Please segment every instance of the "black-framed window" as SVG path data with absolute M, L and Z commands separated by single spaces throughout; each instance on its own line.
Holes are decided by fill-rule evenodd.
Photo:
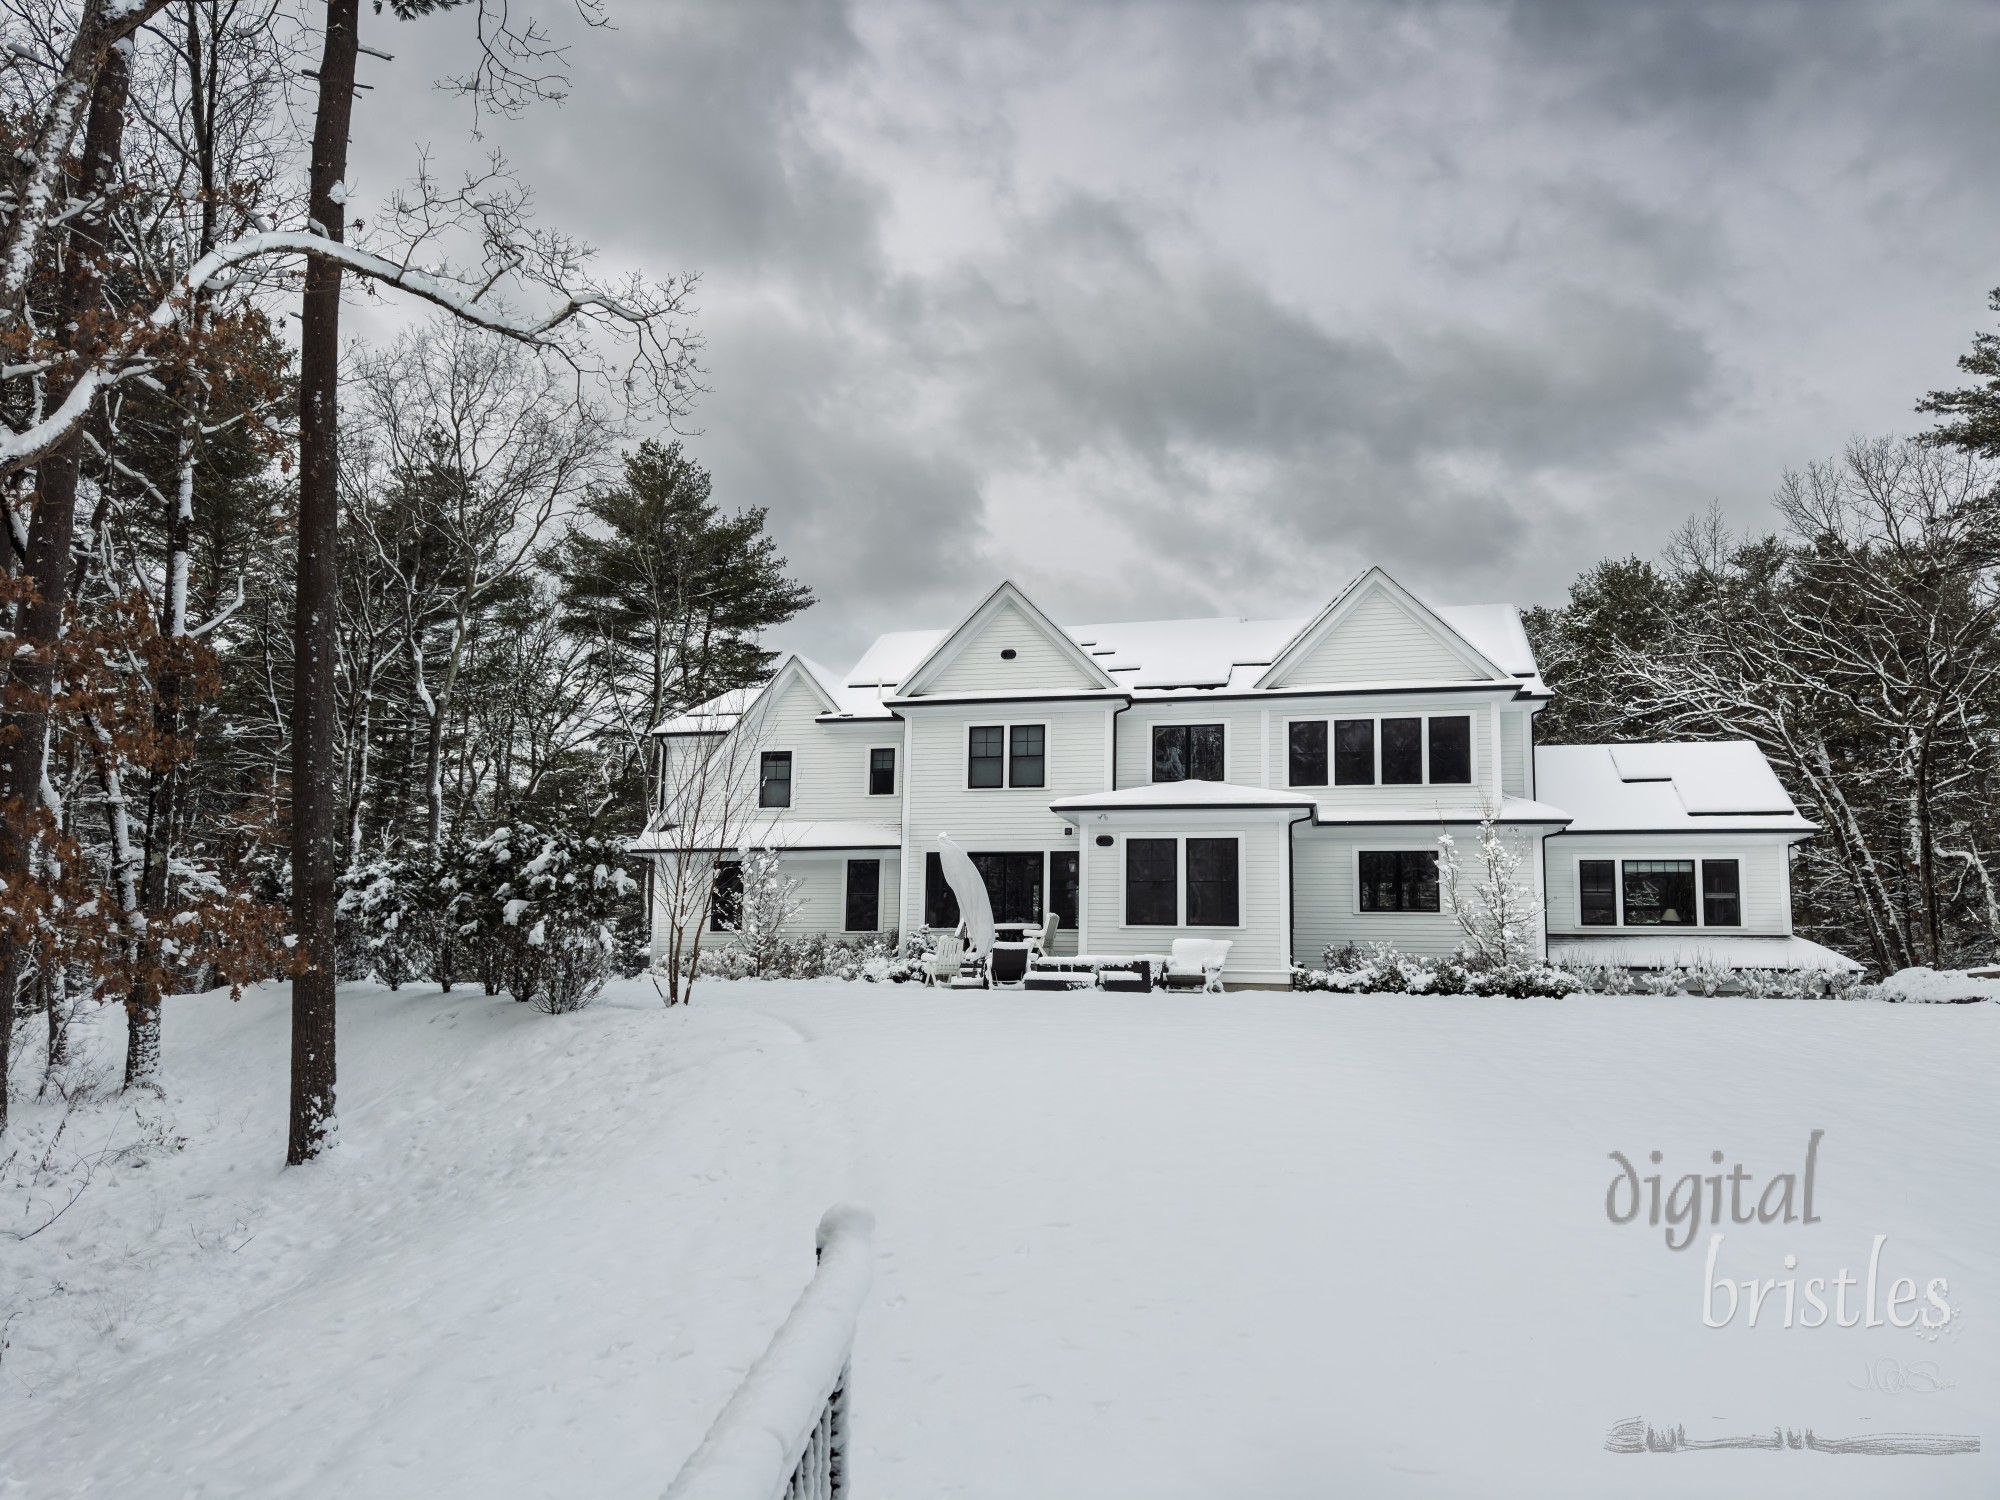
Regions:
M 709 910 L 709 930 L 713 932 L 735 931 L 740 924 L 743 894 L 743 874 L 741 864 L 733 861 L 719 864 L 715 870 Z
M 1080 853 L 1074 850 L 1052 852 L 1049 857 L 1049 909 L 1055 913 L 1063 930 L 1074 932 L 1078 929 L 1080 916 Z
M 1328 784 L 1328 724 L 1322 720 L 1293 722 L 1289 727 L 1289 784 L 1293 786 L 1324 786 Z
M 1385 785 L 1420 785 L 1424 779 L 1423 752 L 1423 720 L 1419 717 L 1383 718 L 1380 724 L 1380 750 L 1381 782 Z
M 1335 785 L 1372 785 L 1375 781 L 1375 721 L 1371 719 L 1342 719 L 1333 722 L 1334 775 Z
M 1239 874 L 1238 841 L 1234 838 L 1190 838 L 1186 842 L 1187 926 L 1239 926 Z
M 1018 788 L 1037 788 L 1045 785 L 1046 726 L 1039 724 L 1018 724 L 1010 727 L 1008 786 Z
M 1040 923 L 1043 915 L 1044 853 L 1034 852 L 972 852 L 969 857 L 985 884 L 995 922 Z
M 877 859 L 850 859 L 846 863 L 845 917 L 844 930 L 851 932 L 875 932 L 879 927 L 881 861 Z
M 1005 727 L 997 725 L 970 727 L 968 733 L 968 786 L 974 788 L 1000 788 L 1004 783 Z
M 1439 912 L 1440 905 L 1436 850 L 1360 851 L 1358 855 L 1359 907 L 1362 912 Z
M 961 920 L 961 913 L 955 893 L 944 876 L 940 855 L 934 851 L 926 855 L 924 896 L 925 924 L 929 928 L 949 929 L 957 927 Z
M 1742 925 L 1741 914 L 1739 861 L 1732 859 L 1703 859 L 1701 863 L 1704 925 L 1733 927 Z
M 1579 898 L 1579 917 L 1581 925 L 1617 925 L 1616 863 L 1611 860 L 1581 860 L 1578 864 Z
M 1471 720 L 1469 716 L 1436 716 L 1428 719 L 1429 759 L 1429 781 L 1433 784 L 1468 784 L 1472 781 Z
M 1125 919 L 1127 925 L 1177 926 L 1177 841 L 1172 838 L 1128 838 L 1125 842 L 1126 864 L 1126 898 Z
M 1156 724 L 1152 730 L 1152 779 L 1155 783 L 1191 780 L 1224 781 L 1224 724 L 1211 724 Z
M 1696 926 L 1695 862 L 1691 860 L 1626 860 L 1622 870 L 1624 926 Z
M 766 751 L 760 755 L 759 806 L 763 808 L 789 808 L 792 804 L 793 757 L 790 751 Z
M 870 750 L 868 791 L 870 795 L 879 796 L 894 795 L 896 790 L 896 750 L 892 747 L 878 747 Z

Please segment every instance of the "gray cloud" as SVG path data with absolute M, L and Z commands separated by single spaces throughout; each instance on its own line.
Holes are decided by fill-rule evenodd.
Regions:
M 539 190 L 546 217 L 600 244 L 611 265 L 701 270 L 711 386 L 690 441 L 728 502 L 768 506 L 780 543 L 825 601 L 786 640 L 840 663 L 875 629 L 945 622 L 1004 571 L 1065 616 L 1304 611 L 1358 566 L 1378 560 L 1439 597 L 1542 599 L 1605 551 L 1654 550 L 1673 521 L 1712 498 L 1753 523 L 1780 471 L 1861 431 L 1910 426 L 1914 395 L 1943 379 L 1979 315 L 2000 208 L 1991 179 L 1993 12 L 1973 5 L 1139 5 L 615 4 L 613 32 L 571 29 L 573 97 L 489 132 Z M 413 140 L 468 157 L 462 105 L 405 87 L 370 97 L 356 144 L 378 188 L 406 172 Z M 470 42 L 461 16 L 397 28 L 404 78 L 449 72 Z

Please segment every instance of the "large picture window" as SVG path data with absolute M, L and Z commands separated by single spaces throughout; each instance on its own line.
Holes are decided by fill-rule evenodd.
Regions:
M 1289 785 L 1294 786 L 1324 786 L 1328 784 L 1328 726 L 1325 720 L 1292 722 L 1289 727 Z
M 1159 724 L 1152 727 L 1152 779 L 1155 783 L 1191 780 L 1224 781 L 1224 754 L 1225 732 L 1223 724 Z
M 1625 926 L 1696 926 L 1695 887 L 1695 862 L 1691 860 L 1628 860 L 1623 863 L 1623 910 Z
M 1610 860 L 1581 860 L 1578 865 L 1579 895 L 1579 919 L 1581 925 L 1616 926 L 1618 916 L 1615 862 Z
M 879 859 L 847 860 L 846 867 L 845 914 L 844 929 L 850 932 L 875 932 L 879 926 L 880 875 L 881 863 Z
M 1436 850 L 1360 851 L 1358 857 L 1359 909 L 1364 912 L 1439 912 L 1440 906 Z
M 1376 721 L 1369 719 L 1345 719 L 1334 721 L 1333 728 L 1335 783 L 1339 785 L 1372 785 L 1375 780 L 1374 734 Z
M 1044 853 L 1035 852 L 974 852 L 969 855 L 985 885 L 996 922 L 1040 923 L 1043 913 Z
M 1135 926 L 1177 926 L 1177 840 L 1170 838 L 1128 838 L 1125 842 L 1126 864 L 1125 924 Z
M 1191 838 L 1186 840 L 1186 926 L 1236 926 L 1239 922 L 1239 878 L 1238 841 L 1234 838 Z
M 792 804 L 792 783 L 793 757 L 790 751 L 766 751 L 760 755 L 759 804 L 760 808 L 789 808 Z
M 1431 717 L 1428 721 L 1429 745 L 1429 781 L 1433 784 L 1468 784 L 1472 781 L 1471 720 L 1469 716 Z
M 1380 725 L 1381 753 L 1381 780 L 1384 785 L 1420 785 L 1424 779 L 1423 748 L 1423 720 L 1419 717 L 1384 718 Z
M 741 920 L 743 891 L 742 865 L 736 861 L 719 864 L 715 871 L 709 911 L 709 930 L 713 932 L 728 932 L 737 930 Z
M 1742 925 L 1741 912 L 1739 863 L 1736 859 L 1706 860 L 1701 861 L 1703 897 L 1703 923 L 1708 926 L 1733 927 Z
M 940 855 L 933 852 L 926 855 L 925 872 L 925 925 L 935 929 L 951 929 L 957 927 L 962 917 L 955 893 L 944 876 Z

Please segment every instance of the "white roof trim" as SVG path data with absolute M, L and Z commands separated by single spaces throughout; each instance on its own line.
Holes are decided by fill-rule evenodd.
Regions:
M 1012 580 L 1004 580 L 989 595 L 941 639 L 904 677 L 895 696 L 902 698 L 921 695 L 927 682 L 952 663 L 982 626 L 1004 607 L 1015 606 L 1058 650 L 1081 669 L 1088 680 L 1101 688 L 1116 688 L 1120 686 L 1076 640 L 1045 613 Z
M 1384 590 L 1443 645 L 1466 661 L 1468 667 L 1483 672 L 1495 682 L 1517 683 L 1517 676 L 1493 661 L 1438 614 L 1378 566 L 1371 566 L 1340 591 L 1279 653 L 1255 684 L 1259 688 L 1279 686 L 1288 667 L 1312 650 L 1357 606 L 1371 584 Z

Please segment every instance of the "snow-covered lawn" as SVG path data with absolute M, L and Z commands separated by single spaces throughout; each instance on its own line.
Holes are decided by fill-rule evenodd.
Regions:
M 1999 1491 L 2000 1007 L 1586 997 L 1557 1002 L 1247 994 L 1198 998 L 943 994 L 887 985 L 703 983 L 691 1008 L 668 1013 L 642 983 L 562 1019 L 471 992 L 349 990 L 342 1007 L 341 1145 L 323 1164 L 283 1171 L 284 994 L 178 998 L 165 1020 L 171 1098 L 144 1124 L 114 1101 L 73 1114 L 57 1157 L 114 1150 L 67 1214 L 31 1240 L 0 1239 L 0 1496 L 656 1497 L 807 1279 L 818 1212 L 845 1197 L 877 1211 L 878 1273 L 855 1353 L 856 1494 L 863 1500 L 1057 1497 L 1990 1495 Z M 1946 1327 L 1784 1327 L 1778 1289 L 1756 1325 L 1702 1326 L 1708 1210 L 1691 1249 L 1668 1250 L 1662 1227 L 1606 1219 L 1615 1151 L 1663 1178 L 1728 1172 L 1800 1174 L 1816 1129 L 1814 1224 L 1725 1224 L 1717 1273 L 1741 1280 L 1865 1275 L 1880 1234 L 1878 1313 L 1900 1277 L 1948 1280 Z M 1607 1453 L 1612 1425 L 1632 1416 L 1692 1440 L 1812 1431 L 1817 1441 L 1900 1433 L 1981 1435 L 1982 1452 L 1945 1458 L 1785 1450 Z M 33 1228 L 68 1190 L 0 1199 L 12 1230 Z M 44 1141 L 60 1108 L 31 1104 L 8 1148 Z

